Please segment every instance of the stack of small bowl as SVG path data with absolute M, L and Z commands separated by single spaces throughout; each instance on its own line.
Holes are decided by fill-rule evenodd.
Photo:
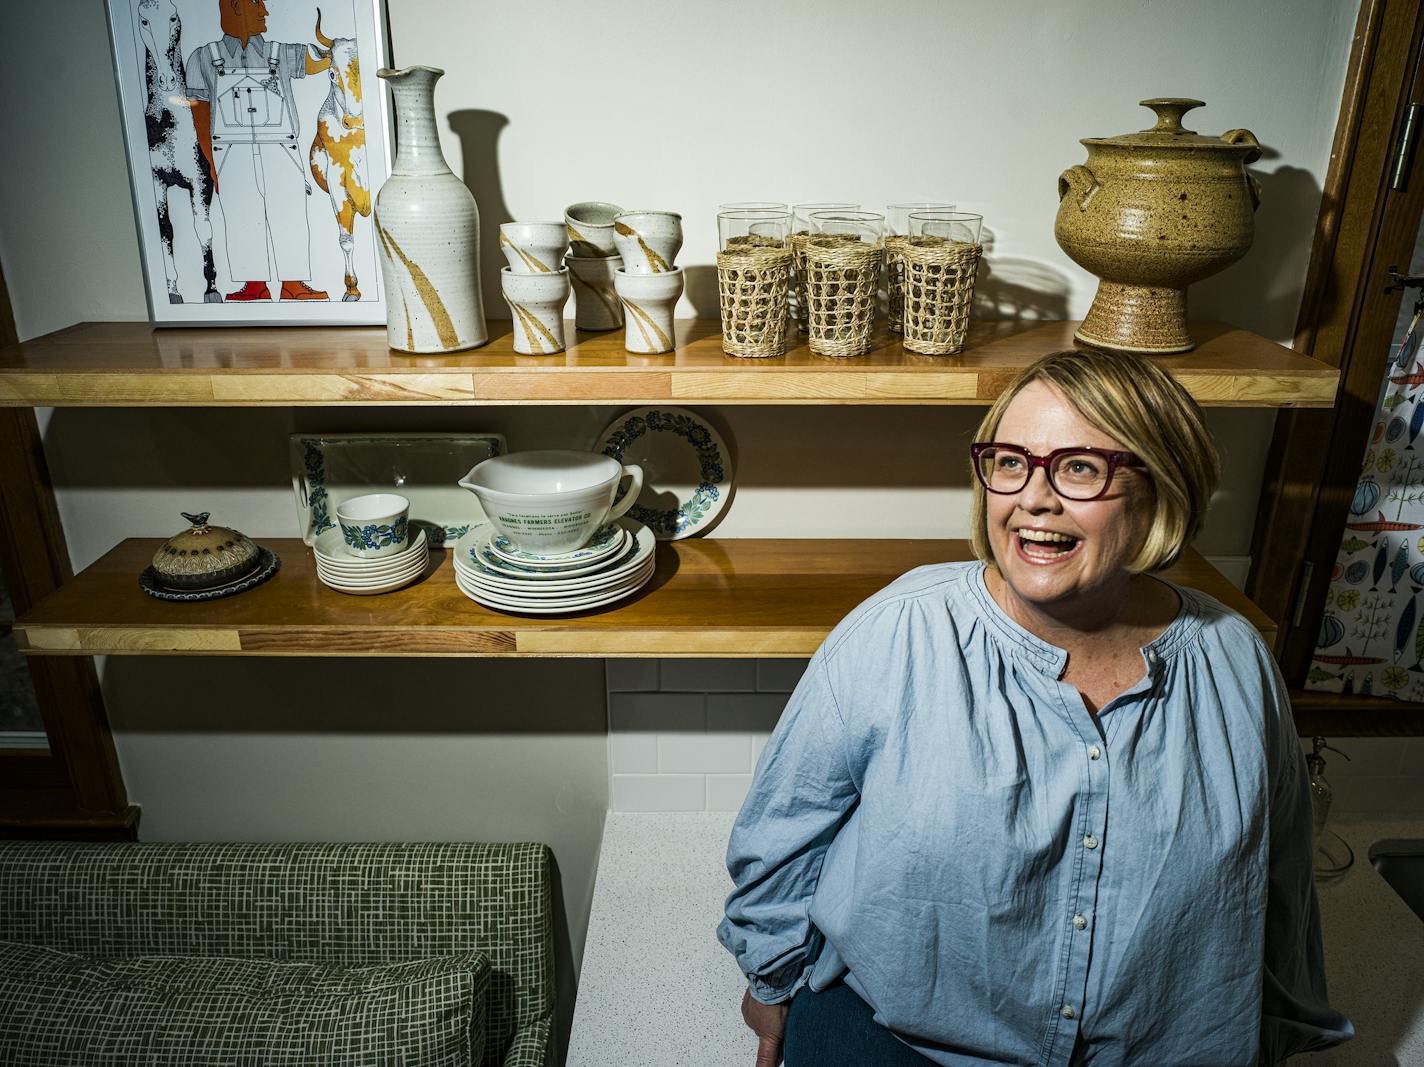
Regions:
M 622 599 L 639 590 L 653 576 L 655 537 L 644 524 L 620 516 L 632 506 L 642 488 L 642 469 L 596 453 L 567 450 L 543 450 L 509 454 L 480 462 L 458 483 L 476 494 L 490 521 L 469 531 L 456 544 L 454 554 L 456 584 L 467 597 L 487 607 L 518 614 L 547 614 L 591 609 Z M 615 504 L 615 495 L 624 477 L 632 479 L 624 496 Z
M 625 329 L 625 350 L 641 354 L 667 353 L 675 350 L 674 309 L 684 290 L 683 272 L 674 262 L 683 242 L 682 217 L 675 212 L 648 210 L 626 211 L 611 203 L 588 201 L 568 206 L 564 217 L 572 251 L 565 261 L 572 272 L 580 302 L 588 292 L 590 312 L 599 323 L 611 322 L 599 309 L 607 301 L 606 280 L 611 278 Z M 577 316 L 578 328 L 585 329 L 584 304 L 579 302 Z
M 402 495 L 384 493 L 358 496 L 336 506 L 337 526 L 318 536 L 312 547 L 319 579 L 324 585 L 341 592 L 356 595 L 368 595 L 389 592 L 409 584 L 424 574 L 428 561 L 428 542 L 424 529 L 418 529 L 412 537 L 409 519 L 409 501 Z

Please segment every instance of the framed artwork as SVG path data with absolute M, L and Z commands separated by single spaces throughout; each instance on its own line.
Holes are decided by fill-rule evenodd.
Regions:
M 150 318 L 157 325 L 384 324 L 386 308 L 372 218 L 373 198 L 390 171 L 387 105 L 375 73 L 385 61 L 379 0 L 239 0 L 106 0 Z

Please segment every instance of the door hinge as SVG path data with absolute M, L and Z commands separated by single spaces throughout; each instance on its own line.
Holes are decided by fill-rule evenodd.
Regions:
M 1302 623 L 1306 602 L 1309 596 L 1311 580 L 1313 576 L 1313 564 L 1308 561 L 1302 563 L 1298 585 L 1298 590 L 1292 618 L 1292 626 L 1299 627 Z
M 1424 104 L 1410 103 L 1406 108 L 1390 166 L 1390 190 L 1401 191 L 1405 189 L 1421 127 L 1424 123 Z

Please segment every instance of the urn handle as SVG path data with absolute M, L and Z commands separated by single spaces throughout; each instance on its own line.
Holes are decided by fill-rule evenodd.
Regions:
M 1221 135 L 1223 141 L 1235 145 L 1248 145 L 1252 147 L 1242 158 L 1243 165 L 1253 163 L 1260 159 L 1262 154 L 1260 143 L 1254 134 L 1249 130 L 1238 128 L 1227 131 Z
M 1058 190 L 1060 202 L 1072 191 L 1076 196 L 1076 201 L 1080 210 L 1085 209 L 1100 187 L 1096 178 L 1089 168 L 1083 165 L 1075 165 L 1062 172 L 1058 180 Z

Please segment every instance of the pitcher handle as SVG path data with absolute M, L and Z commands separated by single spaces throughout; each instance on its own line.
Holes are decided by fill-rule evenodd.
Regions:
M 644 478 L 643 472 L 640 466 L 632 464 L 623 465 L 623 474 L 620 478 L 625 476 L 632 479 L 631 483 L 620 502 L 613 504 L 606 521 L 610 522 L 622 516 L 633 506 L 640 494 L 643 486 Z

